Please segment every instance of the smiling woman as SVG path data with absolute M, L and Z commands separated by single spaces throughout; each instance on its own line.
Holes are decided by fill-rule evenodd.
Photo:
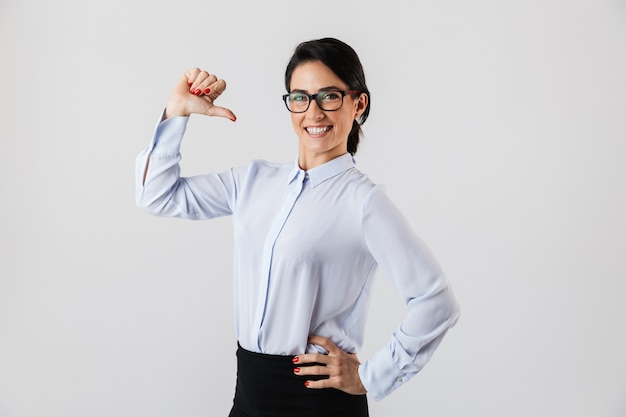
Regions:
M 287 72 L 290 94 L 286 95 L 285 100 L 290 111 L 293 128 L 299 138 L 299 163 L 301 168 L 306 170 L 320 165 L 348 152 L 348 140 L 350 132 L 356 124 L 358 138 L 358 120 L 368 106 L 368 93 L 354 89 L 350 90 L 340 78 L 326 65 L 320 61 L 307 61 L 295 67 L 291 73 Z
M 360 125 L 366 121 L 370 107 L 370 95 L 359 58 L 351 47 L 337 39 L 327 38 L 300 43 L 285 70 L 286 93 L 283 97 L 299 142 L 296 164 L 277 164 L 258 160 L 226 171 L 187 178 L 180 177 L 180 146 L 190 114 L 200 114 L 237 119 L 231 110 L 214 104 L 226 88 L 226 82 L 209 72 L 194 67 L 183 74 L 175 86 L 150 144 L 136 159 L 137 204 L 154 215 L 201 219 L 234 215 L 234 314 L 237 339 L 237 381 L 231 417 L 294 416 L 364 417 L 368 415 L 367 394 L 380 401 L 421 370 L 459 316 L 458 304 L 438 263 L 382 189 L 356 168 L 354 160 L 361 132 Z M 406 305 L 406 316 L 387 342 L 376 354 L 361 363 L 357 355 L 363 345 L 368 303 L 377 266 L 393 281 Z

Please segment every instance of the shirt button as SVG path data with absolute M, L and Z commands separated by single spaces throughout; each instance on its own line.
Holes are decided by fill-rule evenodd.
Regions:
M 397 377 L 397 382 L 401 382 L 399 383 L 403 382 L 403 378 L 399 377 L 398 379 Z

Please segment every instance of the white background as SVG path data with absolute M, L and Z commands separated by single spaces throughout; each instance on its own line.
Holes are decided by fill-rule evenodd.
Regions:
M 226 79 L 229 88 L 220 101 L 237 113 L 238 122 L 193 116 L 183 148 L 183 175 L 226 169 L 254 158 L 291 162 L 296 154 L 296 139 L 282 101 L 284 67 L 297 42 L 332 35 L 352 45 L 362 58 L 372 96 L 372 108 L 356 163 L 376 182 L 387 184 L 388 193 L 441 261 L 460 301 L 463 313 L 425 370 L 382 402 L 370 401 L 371 416 L 509 416 L 626 417 L 626 163 L 626 4 L 623 0 L 329 1 L 198 1 L 174 2 L 1 0 L 0 7 L 0 417 L 226 416 L 231 405 L 235 374 L 235 340 L 232 322 L 230 218 L 201 222 L 151 217 L 134 206 L 134 157 L 147 143 L 173 84 L 187 67 L 200 66 Z M 362 360 L 382 346 L 402 316 L 402 305 L 383 275 L 377 281 Z

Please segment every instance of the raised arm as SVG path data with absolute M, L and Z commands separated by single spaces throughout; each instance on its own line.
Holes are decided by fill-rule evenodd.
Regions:
M 231 214 L 235 183 L 230 171 L 220 174 L 210 174 L 188 178 L 180 178 L 180 146 L 189 116 L 193 113 L 226 118 L 235 121 L 236 117 L 231 110 L 215 105 L 214 101 L 223 93 L 226 87 L 225 81 L 206 71 L 194 68 L 185 72 L 174 86 L 165 110 L 149 145 L 136 158 L 136 202 L 139 207 L 155 215 L 202 219 Z

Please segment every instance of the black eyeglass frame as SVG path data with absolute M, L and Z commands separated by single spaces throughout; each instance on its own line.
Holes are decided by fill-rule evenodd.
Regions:
M 319 108 L 324 111 L 336 111 L 342 108 L 343 104 L 343 100 L 346 95 L 355 95 L 363 93 L 359 90 L 344 90 L 346 91 L 339 90 L 330 89 L 326 90 L 322 90 L 316 93 L 312 94 L 307 94 L 303 92 L 298 93 L 308 97 L 308 103 L 306 109 L 299 111 L 294 111 L 290 109 L 286 99 L 293 93 L 287 93 L 282 96 L 285 105 L 290 112 L 295 113 L 305 113 L 309 109 L 311 104 L 313 100 L 315 100 Z M 336 109 L 330 110 L 325 110 L 320 103 L 321 99 L 321 95 L 330 92 L 341 93 L 342 102 L 340 106 Z

